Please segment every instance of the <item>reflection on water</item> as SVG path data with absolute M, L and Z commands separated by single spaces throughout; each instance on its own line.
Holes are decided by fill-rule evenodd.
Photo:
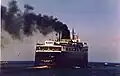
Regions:
M 120 76 L 120 68 L 112 68 L 114 69 L 110 68 L 112 69 L 108 68 L 110 69 L 106 68 L 108 69 L 103 68 L 99 69 L 101 68 L 96 68 L 82 69 L 57 69 L 59 68 L 55 69 L 35 69 L 21 68 L 10 68 L 6 69 L 2 69 L 1 74 L 1 76 Z
M 27 64 L 23 64 L 21 65 L 20 63 L 20 66 L 17 62 L 17 64 L 11 64 L 6 67 L 2 68 L 1 71 L 0 76 L 120 76 L 120 66 L 115 67 L 115 66 L 112 65 L 114 64 L 111 64 L 104 66 L 98 63 L 96 64 L 91 63 L 93 64 L 91 66 L 93 67 L 86 69 L 80 69 L 82 68 L 72 69 L 71 68 L 63 69 L 58 68 L 52 69 L 43 69 L 31 68 L 31 65 Z

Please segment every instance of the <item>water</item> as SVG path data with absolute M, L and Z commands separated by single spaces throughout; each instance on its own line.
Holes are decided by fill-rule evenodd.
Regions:
M 1 75 L 0 76 L 120 76 L 120 68 L 96 68 L 82 69 L 69 69 L 71 68 L 65 69 L 57 69 L 59 68 L 55 69 L 35 69 L 21 68 L 10 68 L 8 69 L 8 68 L 1 71 Z
M 83 69 L 79 68 L 81 69 L 74 69 L 68 68 L 64 69 L 66 68 L 62 69 L 58 68 L 54 69 L 38 69 L 28 68 L 32 66 L 28 65 L 30 66 L 27 65 L 27 68 L 24 64 L 24 66 L 18 66 L 18 64 L 14 65 L 16 64 L 13 65 L 6 68 L 3 68 L 1 71 L 1 72 L 0 76 L 120 76 L 120 67 L 115 67 L 111 66 L 103 67 L 99 65 L 99 66 L 93 68 Z

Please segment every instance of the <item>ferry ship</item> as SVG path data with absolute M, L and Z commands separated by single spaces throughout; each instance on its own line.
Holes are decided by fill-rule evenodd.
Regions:
M 35 58 L 35 66 L 44 66 L 59 67 L 67 68 L 74 67 L 86 68 L 88 65 L 88 47 L 87 43 L 81 42 L 79 38 L 77 37 L 79 36 L 75 36 L 74 32 L 74 28 L 73 30 L 71 39 L 66 39 L 50 40 L 46 40 L 44 44 L 37 43 L 36 45 Z

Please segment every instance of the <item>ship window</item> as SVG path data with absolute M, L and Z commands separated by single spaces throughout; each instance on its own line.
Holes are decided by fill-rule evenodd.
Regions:
M 48 47 L 40 47 L 40 50 L 48 50 Z
M 56 48 L 50 47 L 49 48 L 49 49 L 54 51 L 55 49 Z
M 69 51 L 72 51 L 72 48 L 69 48 Z
M 50 50 L 56 51 L 60 51 L 62 49 L 59 47 L 49 47 Z
M 76 51 L 76 49 L 74 48 L 71 50 Z
M 69 48 L 66 48 L 66 52 L 68 49 Z
M 46 44 L 55 44 L 52 42 L 46 42 Z
M 77 49 L 73 47 L 67 47 L 66 50 L 69 51 L 77 51 Z
M 39 47 L 36 47 L 36 50 L 39 50 Z

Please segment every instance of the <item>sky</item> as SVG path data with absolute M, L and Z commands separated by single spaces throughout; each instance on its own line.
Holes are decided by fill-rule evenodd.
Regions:
M 58 18 L 59 20 L 68 25 L 69 29 L 75 28 L 76 33 L 78 33 L 81 39 L 81 41 L 84 41 L 88 43 L 89 47 L 89 61 L 100 62 L 119 62 L 120 64 L 120 0 L 18 0 L 18 3 L 21 9 L 23 9 L 24 4 L 28 4 L 32 5 L 35 9 L 34 11 L 37 13 L 51 15 Z M 2 4 L 7 6 L 7 2 L 10 0 L 2 0 Z

